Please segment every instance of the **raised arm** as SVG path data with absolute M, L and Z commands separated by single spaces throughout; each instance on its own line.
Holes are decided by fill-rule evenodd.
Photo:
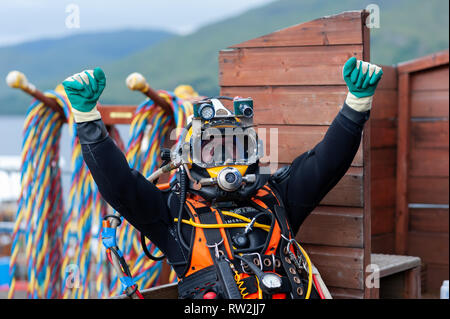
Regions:
M 76 74 L 66 79 L 63 84 L 71 104 L 71 108 L 77 127 L 77 132 L 82 148 L 83 157 L 103 198 L 128 221 L 139 230 L 146 232 L 148 225 L 161 222 L 162 218 L 168 217 L 166 204 L 160 191 L 137 171 L 130 168 L 124 155 L 109 136 L 96 105 L 106 83 L 105 73 L 99 68 Z
M 293 228 L 296 232 L 304 220 L 344 175 L 349 168 L 359 147 L 364 124 L 369 118 L 373 95 L 377 85 L 382 75 L 382 70 L 378 66 L 357 60 L 353 57 L 346 62 L 343 68 L 343 76 L 349 91 L 343 106 L 327 131 L 325 137 L 311 150 L 297 157 L 292 163 L 289 177 L 281 187 L 288 209 L 291 222 Z

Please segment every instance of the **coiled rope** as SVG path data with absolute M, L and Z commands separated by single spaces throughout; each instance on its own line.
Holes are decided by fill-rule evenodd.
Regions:
M 10 286 L 8 298 L 13 298 L 16 290 L 16 278 L 20 277 L 19 266 L 25 264 L 27 281 L 27 298 L 86 298 L 93 297 L 102 298 L 120 293 L 117 277 L 107 262 L 101 240 L 101 223 L 104 217 L 110 213 L 111 209 L 103 200 L 82 157 L 80 144 L 76 134 L 76 128 L 64 91 L 58 87 L 55 91 L 47 91 L 46 95 L 56 99 L 63 110 L 67 121 L 72 148 L 71 161 L 71 183 L 65 206 L 59 164 L 60 140 L 62 128 L 65 120 L 56 112 L 37 101 L 32 102 L 27 112 L 23 130 L 21 182 L 21 188 L 12 239 L 10 266 Z M 169 102 L 174 114 L 166 114 L 150 100 L 143 102 L 136 110 L 130 129 L 130 138 L 127 146 L 126 157 L 131 166 L 147 177 L 159 166 L 159 148 L 166 143 L 165 137 L 171 128 L 177 128 L 176 139 L 180 137 L 188 116 L 192 114 L 192 104 L 179 98 L 173 92 L 162 91 L 158 93 Z M 132 272 L 136 283 L 143 289 L 156 285 L 162 270 L 162 261 L 147 260 L 141 248 L 135 229 L 125 221 L 119 229 L 118 242 L 129 265 L 133 265 Z M 109 134 L 120 148 L 124 150 L 123 144 L 115 127 L 109 127 Z M 153 255 L 158 254 L 158 249 L 150 242 L 147 247 Z M 173 270 L 170 275 L 170 282 L 177 281 Z

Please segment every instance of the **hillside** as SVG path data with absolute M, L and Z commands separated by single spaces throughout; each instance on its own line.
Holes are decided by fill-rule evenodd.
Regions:
M 138 71 L 144 74 L 155 88 L 173 89 L 178 83 L 190 83 L 202 94 L 211 95 L 218 93 L 218 51 L 231 45 L 293 25 L 311 20 L 323 16 L 350 10 L 364 9 L 369 3 L 375 3 L 379 5 L 381 13 L 381 28 L 372 30 L 371 58 L 373 62 L 381 64 L 393 64 L 446 48 L 448 48 L 448 1 L 444 0 L 423 1 L 417 0 L 375 1 L 345 0 L 338 1 L 324 0 L 282 0 L 248 12 L 239 16 L 204 28 L 193 34 L 183 37 L 175 38 L 121 60 L 104 66 L 110 78 L 123 79 L 132 71 Z M 114 80 L 102 98 L 104 103 L 137 103 L 141 97 L 123 89 L 123 81 Z
M 130 91 L 125 87 L 124 80 L 129 73 L 137 71 L 145 75 L 149 82 L 154 88 L 172 90 L 179 84 L 184 83 L 190 84 L 203 95 L 210 95 L 218 93 L 218 51 L 231 45 L 293 25 L 311 20 L 322 16 L 336 14 L 344 11 L 364 9 L 370 3 L 378 4 L 381 12 L 380 29 L 371 30 L 371 58 L 373 62 L 381 64 L 393 64 L 447 48 L 449 44 L 449 5 L 447 0 L 432 0 L 428 1 L 412 0 L 398 0 L 394 1 L 382 0 L 363 1 L 359 0 L 343 0 L 339 1 L 327 0 L 280 0 L 259 8 L 253 9 L 241 15 L 204 27 L 191 35 L 171 37 L 155 45 L 133 50 L 120 56 L 105 56 L 105 59 L 90 59 L 83 68 L 99 65 L 104 68 L 107 76 L 107 86 L 100 102 L 107 104 L 136 104 L 143 100 L 142 95 Z M 12 95 L 10 90 L 5 93 L 0 86 L 0 110 L 6 110 L 5 105 L 17 105 L 16 92 Z M 64 79 L 64 77 L 48 76 L 44 84 L 49 87 Z M 56 63 L 44 63 L 38 54 L 34 61 L 28 62 L 43 68 Z M 123 44 L 120 49 L 126 49 Z M 0 66 L 0 72 L 4 72 Z
M 4 80 L 9 70 L 19 70 L 25 73 L 31 82 L 41 88 L 49 89 L 54 88 L 56 83 L 63 80 L 68 76 L 83 69 L 106 63 L 120 59 L 168 39 L 174 35 L 165 31 L 143 30 L 120 30 L 122 31 L 83 34 L 79 34 L 58 39 L 46 39 L 0 48 L 0 113 L 23 113 L 30 99 L 23 94 L 9 88 Z

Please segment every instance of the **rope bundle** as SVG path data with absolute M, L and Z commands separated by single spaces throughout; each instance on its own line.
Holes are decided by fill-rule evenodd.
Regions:
M 81 149 L 69 105 L 63 92 L 50 91 L 45 94 L 56 99 L 64 111 L 68 124 L 72 150 L 71 159 L 71 183 L 68 195 L 64 206 L 59 158 L 61 130 L 65 122 L 58 113 L 38 102 L 33 102 L 28 109 L 23 130 L 21 188 L 13 235 L 10 264 L 10 289 L 7 297 L 13 298 L 16 290 L 16 277 L 18 277 L 18 265 L 23 263 L 18 256 L 25 256 L 28 298 L 84 298 L 95 297 L 102 298 L 120 293 L 120 286 L 105 257 L 105 253 L 101 241 L 101 222 L 111 209 L 103 200 L 82 157 Z M 179 99 L 175 94 L 160 90 L 159 94 L 168 100 L 172 106 L 173 114 L 166 114 L 150 100 L 144 101 L 137 109 L 130 128 L 130 139 L 127 146 L 126 157 L 131 167 L 139 171 L 147 178 L 158 167 L 160 147 L 166 142 L 165 137 L 172 127 L 178 128 L 176 138 L 180 137 L 181 129 L 185 126 L 187 117 L 192 113 L 192 105 Z M 163 262 L 157 262 L 146 259 L 139 242 L 135 229 L 124 221 L 118 235 L 118 243 L 130 265 L 134 265 L 131 269 L 136 281 L 142 290 L 158 284 Z M 116 129 L 112 126 L 108 132 L 118 146 L 124 151 L 123 144 Z M 147 248 L 154 254 L 158 254 L 158 249 L 150 243 Z M 173 270 L 170 277 L 171 282 L 176 280 Z
M 9 298 L 13 297 L 15 289 L 15 277 L 17 269 L 17 262 L 20 248 L 25 257 L 28 281 L 27 294 L 28 298 L 54 298 L 58 296 L 60 262 L 62 251 L 62 238 L 59 226 L 63 215 L 63 203 L 61 181 L 61 172 L 59 166 L 59 141 L 63 122 L 59 114 L 46 107 L 41 103 L 35 102 L 29 107 L 24 125 L 22 151 L 21 189 L 13 234 L 11 257 L 10 262 L 10 283 Z M 66 113 L 68 108 L 63 98 L 55 92 L 48 92 L 47 95 L 57 98 Z

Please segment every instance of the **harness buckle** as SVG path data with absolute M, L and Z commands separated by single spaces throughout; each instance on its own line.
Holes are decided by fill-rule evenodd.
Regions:
M 288 243 L 286 249 L 289 256 L 289 259 L 293 262 L 295 266 L 298 270 L 307 269 L 306 262 L 302 257 L 302 253 L 298 254 L 298 256 L 290 250 L 290 246 L 292 245 L 296 248 L 293 248 L 298 251 L 299 250 L 297 241 L 294 238 L 290 239 L 286 237 L 283 235 L 281 235 L 283 239 L 284 239 L 289 242 Z
M 251 258 L 249 261 L 250 262 L 251 262 L 260 268 L 262 272 L 263 268 L 262 259 L 260 253 L 256 252 L 252 252 L 254 253 L 247 253 L 242 255 L 242 257 L 247 256 L 249 256 L 256 255 L 258 259 L 258 263 L 253 262 Z M 244 273 L 248 274 L 250 273 L 246 271 L 244 265 L 245 264 L 243 260 L 241 260 L 240 263 L 242 269 Z

